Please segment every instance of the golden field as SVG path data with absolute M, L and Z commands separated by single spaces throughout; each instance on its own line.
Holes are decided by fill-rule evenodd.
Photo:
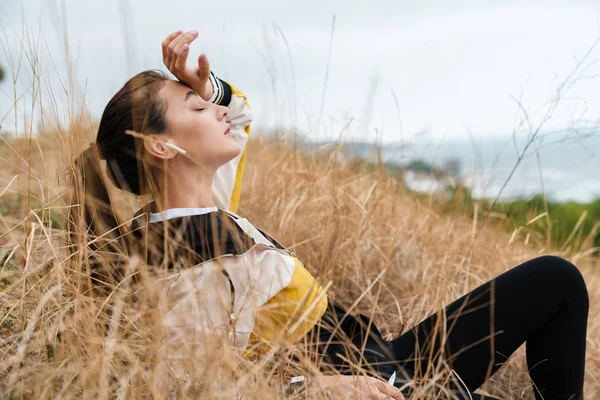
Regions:
M 134 258 L 128 261 L 126 278 L 104 299 L 91 295 L 86 263 L 67 258 L 63 221 L 67 206 L 67 177 L 72 160 L 93 136 L 93 128 L 75 124 L 65 131 L 57 130 L 32 139 L 4 140 L 0 147 L 1 288 L 0 299 L 0 398 L 165 398 L 170 390 L 179 398 L 233 398 L 235 394 L 258 399 L 277 398 L 281 377 L 291 370 L 314 368 L 308 360 L 300 365 L 289 362 L 291 354 L 302 354 L 302 344 L 282 347 L 268 356 L 247 360 L 224 344 L 210 346 L 206 358 L 184 360 L 192 379 L 165 384 L 168 366 L 160 359 L 160 308 L 151 289 L 135 303 L 128 299 L 132 286 L 128 278 L 136 273 L 143 282 L 152 282 L 152 276 L 141 262 Z M 396 336 L 441 307 L 480 284 L 527 259 L 542 254 L 560 254 L 577 264 L 586 278 L 591 302 L 587 347 L 586 398 L 600 398 L 600 272 L 600 264 L 592 247 L 581 247 L 561 254 L 541 240 L 511 234 L 492 216 L 484 225 L 478 213 L 441 212 L 433 198 L 414 195 L 382 168 L 370 173 L 344 158 L 340 147 L 321 148 L 314 157 L 295 150 L 293 145 L 254 136 L 249 148 L 239 213 L 269 232 L 296 253 L 331 296 L 357 312 L 370 315 L 388 338 Z M 504 399 L 533 399 L 522 349 L 482 388 L 482 392 Z M 418 398 L 433 398 L 447 378 L 444 366 L 433 366 L 430 381 L 419 390 Z M 124 225 L 135 208 L 135 200 L 115 192 Z M 311 388 L 309 398 L 323 397 L 318 388 Z M 110 303 L 111 313 L 104 312 Z

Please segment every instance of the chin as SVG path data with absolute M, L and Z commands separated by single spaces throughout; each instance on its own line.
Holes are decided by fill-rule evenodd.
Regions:
M 235 154 L 233 158 L 234 158 L 239 155 L 242 151 L 243 150 L 241 146 L 236 142 L 232 140 L 233 144 L 233 146 L 232 147 L 236 150 L 231 150 L 236 153 Z
M 224 155 L 223 153 L 223 159 L 226 161 L 222 164 L 224 164 L 232 160 L 238 156 L 242 151 L 241 147 L 238 143 L 234 142 L 232 143 L 234 144 L 227 146 L 227 151 Z

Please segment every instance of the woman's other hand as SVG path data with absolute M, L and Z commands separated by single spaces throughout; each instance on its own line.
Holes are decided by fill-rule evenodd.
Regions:
M 162 46 L 163 63 L 178 80 L 185 84 L 200 95 L 204 100 L 208 101 L 212 95 L 214 88 L 209 78 L 210 74 L 210 66 L 207 58 L 205 54 L 201 54 L 198 59 L 197 66 L 186 63 L 190 50 L 190 45 L 198 36 L 198 31 L 193 30 L 187 32 L 177 31 L 172 33 L 163 41 Z
M 405 400 L 400 390 L 384 381 L 374 377 L 345 375 L 321 375 L 315 378 L 317 384 L 324 391 L 333 396 L 334 399 L 364 399 L 381 400 L 386 399 Z

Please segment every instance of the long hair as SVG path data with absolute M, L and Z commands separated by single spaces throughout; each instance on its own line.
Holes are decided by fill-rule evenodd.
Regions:
M 68 224 L 68 234 L 69 248 L 75 262 L 90 265 L 91 270 L 86 275 L 92 279 L 94 287 L 108 285 L 109 287 L 121 280 L 119 266 L 125 257 L 129 257 L 135 244 L 128 232 L 127 224 L 120 223 L 111 200 L 109 185 L 136 195 L 149 194 L 152 184 L 152 166 L 145 161 L 143 154 L 144 148 L 142 140 L 125 132 L 129 130 L 145 134 L 160 134 L 167 130 L 167 122 L 165 116 L 166 106 L 157 94 L 168 79 L 161 71 L 149 70 L 135 75 L 111 98 L 103 112 L 98 131 L 96 142 L 80 154 L 75 161 L 71 181 L 71 191 Z M 102 168 L 102 160 L 106 160 L 106 174 Z

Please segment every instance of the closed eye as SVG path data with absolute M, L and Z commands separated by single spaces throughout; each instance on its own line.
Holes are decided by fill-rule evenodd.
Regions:
M 199 109 L 195 109 L 195 111 L 202 111 L 206 109 L 204 108 L 197 108 Z

